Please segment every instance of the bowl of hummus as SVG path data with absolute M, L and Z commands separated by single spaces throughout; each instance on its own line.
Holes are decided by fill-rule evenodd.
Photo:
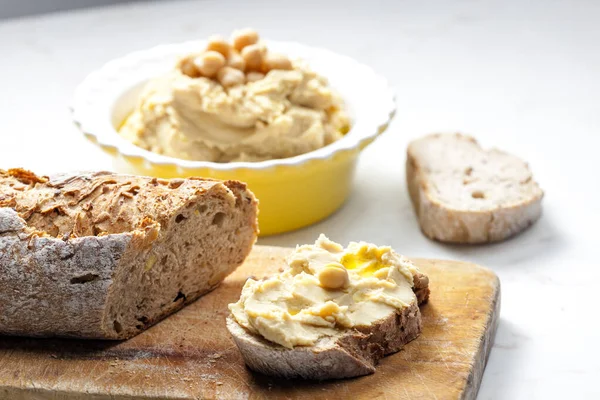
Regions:
M 206 40 L 163 45 L 130 54 L 110 62 L 88 76 L 77 88 L 72 107 L 73 119 L 84 135 L 114 157 L 114 168 L 120 172 L 168 178 L 198 176 L 245 181 L 260 200 L 259 224 L 262 235 L 276 234 L 304 227 L 327 217 L 342 205 L 350 193 L 353 175 L 359 153 L 387 127 L 395 111 L 394 96 L 386 81 L 369 67 L 350 58 L 327 50 L 290 42 L 266 41 L 260 39 L 254 30 L 235 31 L 230 41 L 215 35 Z

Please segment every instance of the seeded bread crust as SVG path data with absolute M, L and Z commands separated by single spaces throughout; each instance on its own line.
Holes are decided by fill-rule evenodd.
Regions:
M 474 138 L 459 134 L 434 134 L 411 142 L 407 151 L 406 176 L 409 193 L 423 233 L 429 238 L 443 242 L 472 244 L 501 241 L 522 231 L 538 220 L 541 214 L 541 203 L 543 192 L 534 180 L 527 164 L 516 157 L 498 150 L 483 150 Z
M 21 169 L 0 170 L 0 318 L 0 334 L 28 336 L 52 336 L 109 339 L 124 339 L 133 336 L 214 288 L 245 259 L 257 237 L 257 200 L 244 184 L 234 181 L 224 182 L 197 178 L 165 180 L 100 172 L 70 176 L 40 177 Z
M 337 379 L 355 377 L 374 373 L 378 361 L 385 356 L 397 352 L 407 343 L 417 338 L 421 332 L 422 323 L 419 305 L 427 302 L 429 295 L 429 281 L 426 275 L 418 273 L 414 277 L 414 290 L 417 300 L 402 310 L 391 313 L 387 318 L 377 321 L 370 326 L 347 330 L 338 336 L 320 338 L 314 346 L 296 346 L 291 350 L 249 332 L 236 322 L 232 315 L 227 317 L 227 327 L 241 353 L 246 364 L 250 369 L 268 375 L 289 378 L 299 378 L 315 380 Z

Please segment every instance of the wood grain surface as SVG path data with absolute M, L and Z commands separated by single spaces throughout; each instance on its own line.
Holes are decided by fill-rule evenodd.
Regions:
M 260 277 L 276 272 L 290 249 L 256 246 L 248 260 L 218 288 L 191 305 L 134 338 L 124 342 L 16 338 L 0 337 L 0 399 L 280 399 L 304 398 L 315 399 L 472 399 L 476 396 L 496 329 L 500 303 L 500 286 L 496 275 L 489 270 L 472 264 L 449 261 L 415 259 L 421 269 L 430 276 L 431 296 L 429 303 L 421 307 L 424 323 L 422 335 L 398 353 L 384 358 L 373 375 L 348 380 L 319 382 L 288 381 L 255 374 L 246 368 L 225 327 L 227 304 L 237 300 L 244 281 L 250 276 Z

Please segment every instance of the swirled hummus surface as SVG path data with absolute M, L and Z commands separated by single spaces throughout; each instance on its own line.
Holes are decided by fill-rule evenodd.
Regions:
M 239 324 L 250 332 L 288 348 L 301 345 L 313 345 L 322 336 L 334 336 L 344 330 L 359 326 L 368 326 L 398 310 L 407 307 L 417 300 L 413 291 L 413 276 L 418 270 L 411 262 L 388 247 L 380 247 L 364 242 L 353 242 L 346 248 L 321 235 L 314 245 L 299 246 L 288 258 L 288 267 L 277 275 L 261 280 L 250 279 L 245 283 L 239 302 L 228 305 L 233 317 Z
M 120 129 L 121 135 L 136 145 L 153 152 L 182 159 L 219 162 L 242 161 L 258 161 L 291 157 L 318 149 L 341 138 L 349 130 L 349 120 L 341 100 L 331 89 L 325 79 L 311 70 L 301 61 L 289 62 L 287 69 L 272 69 L 265 73 L 245 71 L 246 75 L 230 67 L 222 67 L 221 79 L 185 74 L 181 63 L 172 71 L 147 83 L 133 112 Z

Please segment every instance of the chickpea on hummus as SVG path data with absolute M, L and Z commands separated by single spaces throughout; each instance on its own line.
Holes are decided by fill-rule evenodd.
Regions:
M 171 72 L 150 81 L 145 87 L 133 112 L 120 129 L 121 135 L 136 145 L 153 152 L 182 159 L 220 162 L 243 161 L 258 161 L 291 157 L 321 148 L 341 138 L 349 129 L 349 120 L 342 101 L 329 87 L 326 79 L 312 72 L 302 60 L 293 61 L 282 55 L 270 53 L 255 31 L 247 29 L 234 32 L 231 43 L 218 36 L 209 37 L 207 48 L 202 52 L 182 58 Z

